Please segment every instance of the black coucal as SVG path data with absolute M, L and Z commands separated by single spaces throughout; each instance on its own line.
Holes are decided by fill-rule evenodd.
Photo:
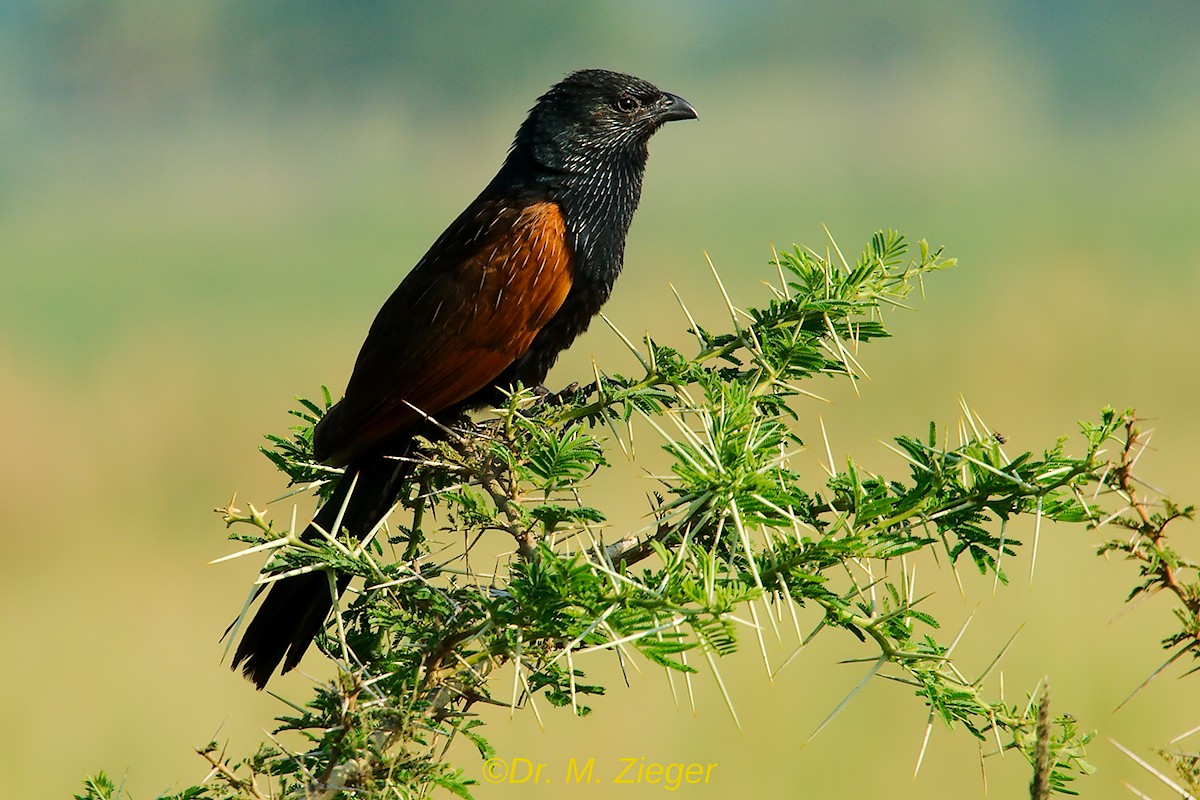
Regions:
M 503 166 L 482 192 L 434 243 L 379 311 L 360 352 L 344 396 L 320 421 L 314 434 L 314 458 L 346 471 L 301 538 L 311 540 L 320 536 L 314 525 L 329 533 L 342 511 L 341 528 L 358 539 L 369 535 L 396 502 L 412 463 L 387 457 L 409 453 L 413 435 L 427 414 L 447 417 L 500 399 L 499 390 L 515 383 L 538 387 L 562 350 L 584 331 L 609 295 L 622 267 L 626 235 L 640 197 L 649 138 L 666 122 L 698 117 L 691 104 L 638 78 L 601 69 L 573 72 L 539 98 L 519 129 Z M 315 572 L 274 581 L 240 641 L 232 663 L 261 689 L 282 660 L 284 673 L 295 667 L 324 623 L 334 602 L 326 573 Z M 343 591 L 349 579 L 340 576 L 336 590 Z

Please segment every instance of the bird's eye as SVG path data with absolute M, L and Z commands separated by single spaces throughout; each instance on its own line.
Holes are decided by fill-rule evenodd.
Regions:
M 619 95 L 614 102 L 614 108 L 621 113 L 629 113 L 638 108 L 639 103 L 634 97 L 627 95 Z

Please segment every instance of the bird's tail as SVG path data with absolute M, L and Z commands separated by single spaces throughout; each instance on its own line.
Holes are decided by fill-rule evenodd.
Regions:
M 349 581 L 348 576 L 336 576 L 331 580 L 329 571 L 319 570 L 271 582 L 264 600 L 242 636 L 235 653 L 231 667 L 236 670 L 240 664 L 244 675 L 260 689 L 264 688 L 277 666 L 283 661 L 282 674 L 297 666 L 308 647 L 323 625 L 336 597 L 344 591 Z M 321 535 L 316 526 L 332 534 L 340 515 L 340 529 L 359 540 L 368 536 L 388 512 L 398 497 L 411 470 L 412 462 L 403 459 L 372 457 L 347 468 L 330 497 L 320 508 L 301 538 L 307 541 L 319 539 Z

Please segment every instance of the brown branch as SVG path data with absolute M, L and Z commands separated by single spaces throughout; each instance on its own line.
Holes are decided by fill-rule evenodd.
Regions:
M 207 750 L 196 749 L 197 753 L 208 761 L 213 768 L 213 772 L 218 774 L 231 786 L 239 791 L 248 793 L 257 800 L 271 800 L 270 796 L 262 794 L 253 778 L 245 779 L 238 777 L 228 765 L 223 757 L 217 758 L 211 749 Z
M 1137 426 L 1138 419 L 1132 411 L 1124 419 L 1125 440 L 1120 461 L 1112 470 L 1111 485 L 1124 495 L 1141 523 L 1132 526 L 1138 536 L 1130 543 L 1129 557 L 1142 562 L 1144 571 L 1153 576 L 1157 583 L 1170 590 L 1193 617 L 1200 615 L 1200 599 L 1180 581 L 1176 571 L 1169 562 L 1165 530 L 1166 526 L 1181 515 L 1172 513 L 1156 521 L 1147 501 L 1140 496 L 1135 486 L 1136 478 L 1132 469 L 1140 450 L 1138 446 L 1145 446 Z M 1188 647 L 1200 646 L 1200 629 L 1189 634 L 1193 642 Z
M 1049 713 L 1050 703 L 1049 682 L 1047 678 L 1038 709 L 1036 733 L 1037 737 L 1034 752 L 1034 774 L 1030 787 L 1030 800 L 1048 800 L 1052 789 L 1051 776 L 1055 765 L 1051 753 L 1051 718 Z

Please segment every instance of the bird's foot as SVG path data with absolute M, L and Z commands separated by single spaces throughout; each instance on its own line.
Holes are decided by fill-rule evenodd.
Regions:
M 594 381 L 582 387 L 578 382 L 573 382 L 557 392 L 551 392 L 545 385 L 540 385 L 533 390 L 538 397 L 537 403 L 538 407 L 560 407 L 571 403 L 580 402 L 586 399 L 596 392 L 597 386 Z

